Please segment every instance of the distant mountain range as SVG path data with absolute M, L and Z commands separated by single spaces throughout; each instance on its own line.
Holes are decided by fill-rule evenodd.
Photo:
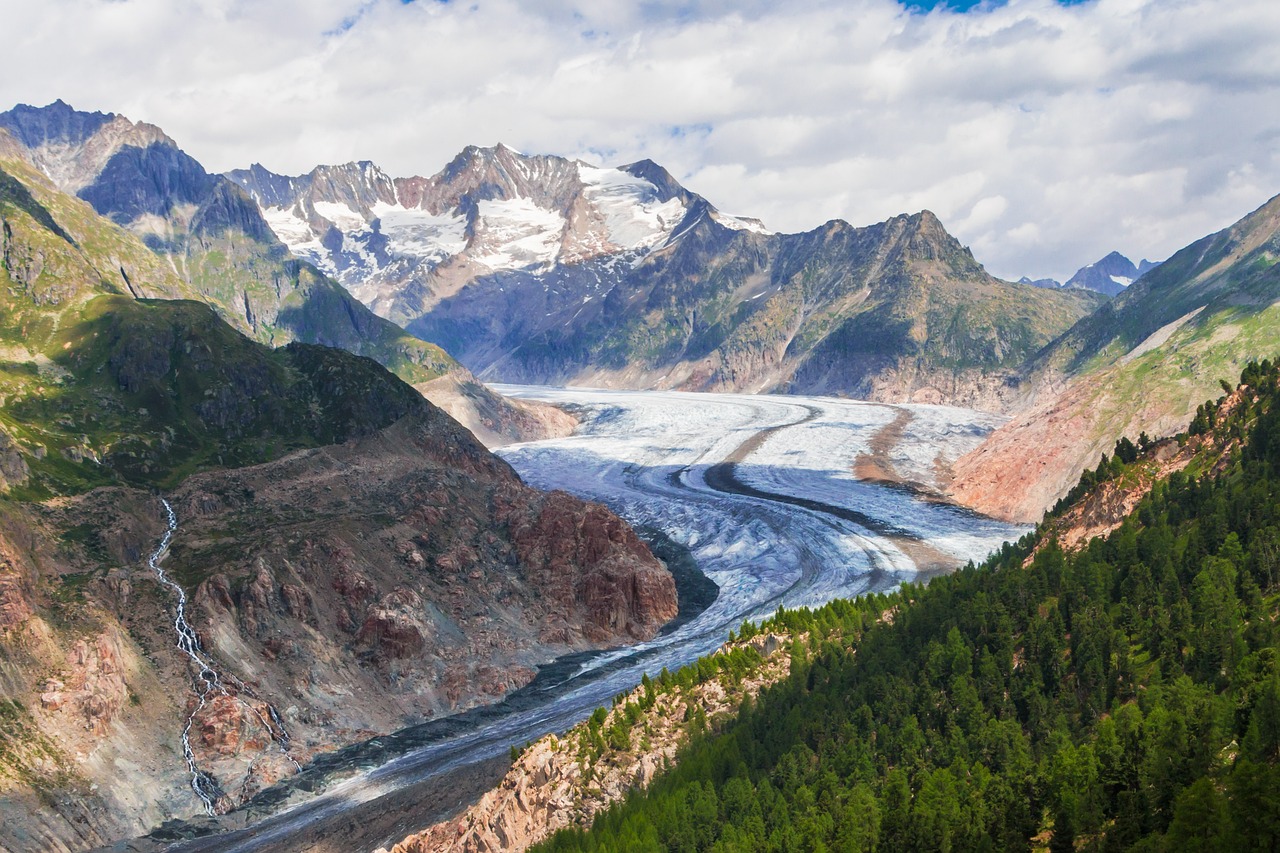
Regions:
M 228 175 L 257 202 L 264 218 L 291 250 L 337 278 L 374 311 L 447 350 L 483 378 L 519 382 L 585 383 L 628 387 L 841 393 L 876 399 L 910 399 L 1004 406 L 1004 377 L 1100 301 L 1082 292 L 1050 293 L 993 279 L 928 211 L 859 229 L 837 220 L 803 234 L 775 234 L 753 219 L 726 215 L 649 160 L 611 169 L 551 156 L 527 156 L 500 145 L 467 149 L 433 177 L 392 178 L 369 162 L 319 167 L 300 177 L 278 176 L 257 165 Z
M 1021 283 L 1049 289 L 1065 288 L 1086 289 L 1114 297 L 1147 272 L 1157 267 L 1159 263 L 1143 259 L 1136 265 L 1126 257 L 1117 252 L 1112 252 L 1098 261 L 1081 268 L 1064 284 L 1050 278 L 1033 280 L 1027 277 L 1020 279 Z
M 757 220 L 724 214 L 651 161 L 607 169 L 559 157 L 525 155 L 504 146 L 467 148 L 432 177 L 394 178 L 368 162 L 322 167 L 292 178 L 258 167 L 212 176 L 158 129 L 111 114 L 78 112 L 59 102 L 44 108 L 20 107 L 0 115 L 0 146 L 143 239 L 153 254 L 121 248 L 117 265 L 125 288 L 135 295 L 206 300 L 231 324 L 265 343 L 319 342 L 371 356 L 423 388 L 444 382 L 469 426 L 492 440 L 542 429 L 536 419 L 493 396 L 467 370 L 487 379 L 661 388 L 829 393 L 881 400 L 955 403 L 1018 414 L 984 452 L 993 453 L 1007 433 L 1009 465 L 1020 465 L 1028 441 L 1061 468 L 1029 479 L 1025 488 L 975 486 L 985 476 L 964 460 L 957 470 L 956 498 L 1001 514 L 1031 519 L 1122 433 L 1176 429 L 1220 378 L 1231 378 L 1244 358 L 1272 355 L 1266 294 L 1242 291 L 1267 270 L 1266 255 L 1239 259 L 1229 251 L 1211 271 L 1185 261 L 1134 264 L 1116 252 L 1083 268 L 1065 283 L 997 281 L 927 210 L 859 228 L 837 220 L 801 234 L 772 233 Z M 1019 433 L 1051 411 L 1072 425 L 1035 438 Z
M 143 239 L 189 292 L 213 305 L 226 320 L 261 342 L 277 345 L 293 340 L 333 345 L 373 357 L 415 384 L 445 376 L 478 423 L 520 423 L 521 416 L 490 397 L 450 355 L 485 379 L 696 389 L 842 393 L 869 398 L 956 402 L 1008 410 L 1010 372 L 1099 303 L 1083 291 L 1045 291 L 995 280 L 927 211 L 859 229 L 837 220 L 803 234 L 773 234 L 756 220 L 723 214 L 648 160 L 612 170 L 552 156 L 526 156 L 503 146 L 467 149 L 433 177 L 392 178 L 368 162 L 317 168 L 303 177 L 284 177 L 257 166 L 222 176 L 210 174 L 158 128 L 113 114 L 79 112 L 60 101 L 43 108 L 20 106 L 0 115 L 10 148 L 56 184 Z

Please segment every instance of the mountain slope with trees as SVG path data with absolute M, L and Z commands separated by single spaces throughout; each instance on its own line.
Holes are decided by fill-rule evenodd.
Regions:
M 810 637 L 786 682 L 765 691 L 727 724 L 690 745 L 671 771 L 581 832 L 563 832 L 540 849 L 557 851 L 646 849 L 735 851 L 952 849 L 1149 850 L 1277 849 L 1280 828 L 1280 628 L 1280 370 L 1266 362 L 1246 367 L 1239 390 L 1200 408 L 1190 431 L 1178 440 L 1193 447 L 1187 468 L 1151 485 L 1149 492 L 1111 534 L 1070 552 L 1058 545 L 1054 520 L 977 566 L 883 598 L 878 621 L 834 607 L 790 616 Z M 1058 511 L 1066 511 L 1103 484 L 1125 484 L 1153 460 L 1125 441 Z

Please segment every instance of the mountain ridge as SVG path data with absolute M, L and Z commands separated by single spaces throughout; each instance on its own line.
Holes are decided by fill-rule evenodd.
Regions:
M 898 231 L 906 215 L 861 230 L 837 220 L 797 235 L 778 235 L 747 218 L 726 216 L 650 160 L 610 169 L 548 155 L 524 156 L 502 145 L 467 148 L 431 178 L 392 178 L 367 161 L 317 169 L 293 179 L 256 168 L 228 173 L 257 200 L 267 220 L 294 249 L 328 268 L 371 308 L 451 352 L 482 378 L 518 382 L 560 382 L 705 390 L 807 390 L 889 398 L 1009 405 L 1000 373 L 1030 355 L 1096 303 L 1075 293 L 1048 296 L 992 279 L 929 211 L 916 215 L 923 224 L 903 247 L 879 246 L 865 235 Z M 950 305 L 979 331 L 953 334 L 937 353 L 903 333 L 880 362 L 845 352 L 862 329 L 829 338 L 865 302 L 850 292 L 897 278 L 879 291 L 886 301 L 910 289 L 911 267 L 934 263 L 923 292 L 902 294 L 905 306 Z M 416 205 L 419 243 L 409 246 L 405 204 Z M 859 269 L 841 294 L 831 280 Z M 816 299 L 805 279 L 823 280 Z M 886 308 L 901 327 L 905 312 Z M 333 190 L 335 173 L 343 176 L 341 191 Z M 934 332 L 948 328 L 936 315 Z M 945 260 L 955 275 L 938 272 Z M 1002 310 L 1018 321 L 999 321 Z

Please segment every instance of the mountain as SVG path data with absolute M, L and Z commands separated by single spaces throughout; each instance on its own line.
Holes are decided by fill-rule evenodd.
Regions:
M 568 432 L 573 422 L 549 407 L 509 400 L 493 393 L 439 347 L 426 343 L 376 315 L 311 264 L 297 259 L 275 236 L 254 205 L 235 184 L 204 169 L 159 128 L 114 114 L 81 112 L 59 101 L 45 107 L 20 106 L 0 115 L 0 156 L 32 164 L 58 187 L 91 203 L 95 210 L 138 235 L 188 287 L 187 296 L 208 302 L 233 326 L 262 343 L 277 346 L 294 340 L 338 347 L 375 359 L 434 399 L 490 446 Z
M 268 224 L 293 251 L 333 274 L 374 310 L 447 349 L 482 378 L 519 382 L 584 383 L 632 387 L 845 393 L 863 397 L 980 403 L 1004 407 L 1004 376 L 1099 303 L 1081 292 L 1054 293 L 997 281 L 927 211 L 859 229 L 837 220 L 805 234 L 774 234 L 754 220 L 725 215 L 649 160 L 610 170 L 552 156 L 527 156 L 501 146 L 467 149 L 432 178 L 391 178 L 370 162 L 318 168 L 301 177 L 278 176 L 259 166 L 228 174 L 256 200 Z
M 1017 283 L 1047 289 L 1057 289 L 1061 287 L 1062 283 L 1053 278 L 1032 279 L 1026 276 L 1022 276 Z
M 166 259 L 175 273 L 237 328 L 265 344 L 278 345 L 294 340 L 340 347 L 375 358 L 411 381 L 426 381 L 453 369 L 452 360 L 439 349 L 417 340 L 368 311 L 341 288 L 310 267 L 291 258 L 249 200 L 233 183 L 208 172 L 157 127 L 108 113 L 85 113 L 59 102 L 40 108 L 21 105 L 0 115 L 0 126 L 18 145 L 17 151 L 60 189 L 88 201 L 97 212 L 138 235 L 153 250 Z
M 625 523 L 601 506 L 530 488 L 454 421 L 375 361 L 340 350 L 296 341 L 272 350 L 234 330 L 161 256 L 21 160 L 4 159 L 0 171 L 0 814 L 0 849 L 73 851 L 140 834 L 168 819 L 235 805 L 325 751 L 498 698 L 532 679 L 538 666 L 560 655 L 650 637 L 676 612 L 674 581 Z
M 1124 435 L 1135 441 L 1142 432 L 1158 436 L 1185 429 L 1201 400 L 1240 371 L 1248 360 L 1274 356 L 1280 349 L 1280 309 L 1275 302 L 1280 280 L 1275 264 L 1280 255 L 1280 195 L 1230 227 L 1188 245 L 1069 330 L 1027 365 L 1020 380 L 1035 403 L 993 434 L 981 447 L 956 462 L 953 496 L 965 504 L 1007 519 L 1034 520 Z
M 1144 259 L 1136 265 L 1118 252 L 1112 252 L 1102 259 L 1079 269 L 1065 284 L 1052 278 L 1034 279 L 1025 276 L 1019 279 L 1019 283 L 1049 289 L 1068 288 L 1089 290 L 1109 296 L 1116 296 L 1140 277 L 1160 264 Z
M 1117 252 L 1112 252 L 1099 261 L 1081 268 L 1062 287 L 1092 290 L 1110 296 L 1116 296 L 1128 287 L 1141 276 L 1159 265 L 1144 259 L 1137 265 Z

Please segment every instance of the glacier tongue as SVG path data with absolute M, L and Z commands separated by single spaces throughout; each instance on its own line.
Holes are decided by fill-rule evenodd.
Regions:
M 873 439 L 894 421 L 906 422 L 893 446 L 882 454 L 903 479 L 932 486 L 938 460 L 954 459 L 976 446 L 1003 419 L 990 414 L 944 406 L 895 406 L 816 397 L 614 391 L 497 386 L 503 394 L 576 407 L 586 415 L 578 432 L 572 437 L 506 447 L 500 452 L 530 484 L 561 489 L 605 503 L 634 525 L 657 528 L 691 549 L 701 568 L 721 587 L 721 595 L 706 618 L 735 622 L 768 614 L 778 606 L 818 605 L 834 597 L 883 589 L 914 578 L 919 568 L 914 542 L 953 567 L 980 558 L 1026 530 L 918 497 L 913 491 L 860 480 L 852 471 L 860 458 L 873 452 Z M 835 514 L 780 501 L 724 493 L 712 485 L 712 469 L 732 462 L 734 477 L 753 490 L 834 508 Z M 839 514 L 866 518 L 862 525 Z

